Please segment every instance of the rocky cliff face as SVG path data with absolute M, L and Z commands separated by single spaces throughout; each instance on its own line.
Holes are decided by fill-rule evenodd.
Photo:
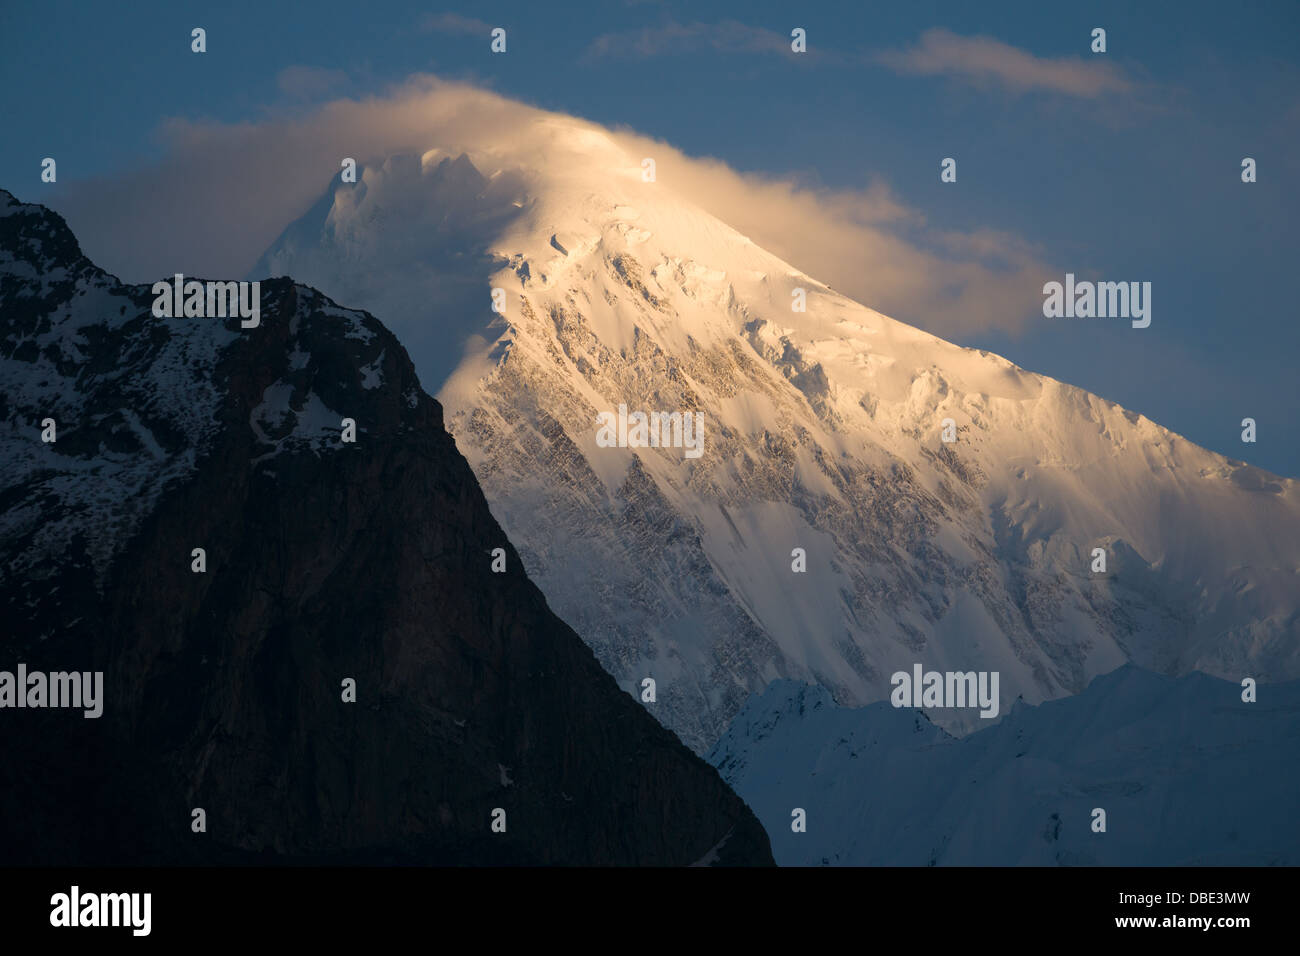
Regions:
M 86 261 L 61 218 L 0 191 L 0 606 L 7 625 L 0 670 L 104 671 L 103 716 L 85 720 L 79 710 L 0 708 L 0 861 L 30 863 L 264 861 L 591 864 L 771 863 L 768 839 L 754 816 L 717 775 L 617 686 L 574 632 L 551 613 L 495 519 L 401 345 L 377 320 L 284 279 L 261 284 L 261 326 L 242 330 L 238 319 L 154 318 L 150 288 L 124 286 Z M 57 441 L 41 442 L 45 419 L 54 419 Z M 345 417 L 356 422 L 356 442 L 342 441 Z M 206 813 L 206 833 L 192 830 L 194 808 Z M 505 833 L 491 828 L 495 809 L 505 810 Z M 491 570 L 496 548 L 504 549 L 505 573 Z M 196 548 L 205 549 L 206 571 L 193 570 Z M 344 702 L 346 680 L 355 681 L 355 702 Z

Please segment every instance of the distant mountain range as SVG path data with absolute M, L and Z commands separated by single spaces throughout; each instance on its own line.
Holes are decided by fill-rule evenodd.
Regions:
M 1018 702 L 1002 722 L 959 739 L 946 734 L 919 711 L 878 703 L 856 709 L 837 707 L 825 689 L 778 680 L 749 702 L 708 758 L 760 816 L 781 865 L 1009 866 L 1014 865 L 1223 866 L 1300 865 L 1300 830 L 1294 811 L 1300 804 L 1300 681 L 1260 687 L 1256 703 L 1242 702 L 1243 687 L 1197 673 L 1174 679 L 1127 666 L 1096 679 L 1079 695 L 1031 706 Z M 806 814 L 806 832 L 791 829 L 796 807 Z M 1104 811 L 1105 832 L 1093 830 L 1097 809 Z

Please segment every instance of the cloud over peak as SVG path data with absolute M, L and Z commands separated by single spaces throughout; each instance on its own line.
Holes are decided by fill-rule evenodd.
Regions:
M 643 157 L 655 158 L 658 184 L 725 223 L 801 271 L 876 309 L 940 335 L 956 337 L 993 327 L 1014 333 L 1041 306 L 1041 283 L 1053 273 L 1023 239 L 989 230 L 966 234 L 935 229 L 878 183 L 863 189 L 809 189 L 791 178 L 740 173 L 719 160 L 687 156 L 675 147 L 625 129 L 612 130 L 582 119 L 543 110 L 477 87 L 419 75 L 377 97 L 336 99 L 301 113 L 236 124 L 174 120 L 163 127 L 166 155 L 155 165 L 102 180 L 70 184 L 58 207 L 81 237 L 88 254 L 129 281 L 148 281 L 177 272 L 214 277 L 242 277 L 280 232 L 318 199 L 346 156 L 364 165 L 397 153 L 464 152 L 483 168 L 531 170 L 543 189 L 546 176 L 578 176 L 608 168 L 638 168 Z

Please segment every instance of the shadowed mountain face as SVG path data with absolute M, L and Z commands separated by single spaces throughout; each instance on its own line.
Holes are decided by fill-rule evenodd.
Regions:
M 491 513 L 469 468 L 443 427 L 441 406 L 421 391 L 405 350 L 379 322 L 286 279 L 262 283 L 260 327 L 241 330 L 238 318 L 154 318 L 150 288 L 124 286 L 85 259 L 60 217 L 0 191 L 0 606 L 6 622 L 0 671 L 103 671 L 102 717 L 87 720 L 80 709 L 0 708 L 0 863 L 345 862 L 608 864 L 771 863 L 768 839 L 754 816 L 717 775 L 614 684 L 576 634 L 550 612 Z M 342 419 L 356 420 L 356 443 L 342 442 Z M 191 828 L 195 808 L 206 811 L 206 833 Z M 506 832 L 491 830 L 495 809 L 505 810 Z M 491 571 L 495 548 L 504 550 L 505 573 Z M 57 441 L 42 442 L 45 419 L 53 419 Z M 355 681 L 355 703 L 343 700 L 348 679 Z M 192 570 L 201 547 L 207 570 Z

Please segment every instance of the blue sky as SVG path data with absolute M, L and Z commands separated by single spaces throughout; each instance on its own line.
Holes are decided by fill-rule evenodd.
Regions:
M 0 10 L 0 187 L 59 209 L 79 182 L 100 188 L 159 159 L 165 148 L 159 129 L 169 119 L 241 124 L 307 109 L 322 99 L 379 92 L 417 72 L 469 82 L 529 103 L 660 138 L 691 155 L 716 157 L 739 171 L 789 179 L 824 192 L 882 187 L 912 214 L 896 227 L 922 249 L 949 233 L 995 232 L 1026 244 L 1042 262 L 1083 275 L 1153 283 L 1153 324 L 1140 331 L 1114 320 L 1062 321 L 1035 316 L 1033 301 L 1003 324 L 956 332 L 900 302 L 884 312 L 1116 400 L 1214 450 L 1290 476 L 1300 476 L 1296 359 L 1300 346 L 1291 262 L 1300 246 L 1300 4 L 1102 3 L 725 4 L 635 2 L 470 4 L 326 3 L 11 4 Z M 806 28 L 810 53 L 798 58 L 782 50 L 794 26 Z M 38 166 L 45 155 L 59 158 L 59 184 L 41 185 Z M 507 28 L 507 55 L 490 54 L 486 25 Z M 208 30 L 208 54 L 192 55 L 188 36 L 195 25 Z M 1260 423 L 1258 444 L 1240 442 L 1240 420 L 1250 415 Z M 1258 160 L 1259 182 L 1242 184 L 1239 163 L 1247 155 Z M 958 159 L 958 183 L 940 183 L 939 160 Z M 1089 52 L 1090 30 L 1107 29 L 1107 54 Z M 818 277 L 816 260 L 794 264 Z

